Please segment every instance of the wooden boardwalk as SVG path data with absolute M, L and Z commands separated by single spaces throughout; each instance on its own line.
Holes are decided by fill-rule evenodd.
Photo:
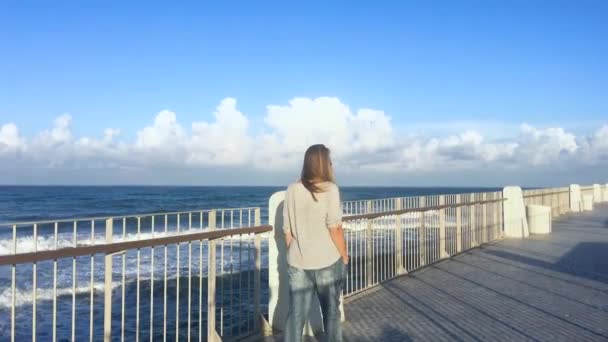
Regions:
M 566 215 L 553 223 L 553 233 L 545 236 L 534 235 L 526 239 L 507 239 L 469 251 L 381 285 L 348 300 L 345 306 L 345 341 L 608 341 L 608 205 L 600 205 L 592 212 Z
M 553 222 L 553 233 L 546 236 L 534 235 L 526 239 L 507 239 L 464 253 L 453 258 L 422 269 L 407 276 L 391 281 L 350 300 L 346 305 L 345 341 L 599 341 L 608 341 L 608 206 L 600 205 L 593 212 L 571 214 Z

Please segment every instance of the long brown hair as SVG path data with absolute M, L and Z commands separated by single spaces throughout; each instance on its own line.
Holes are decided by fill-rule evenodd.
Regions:
M 332 164 L 330 157 L 330 150 L 322 144 L 317 144 L 311 146 L 306 150 L 300 180 L 303 185 L 311 194 L 314 200 L 317 201 L 315 193 L 326 191 L 318 185 L 318 183 L 327 181 L 334 182 L 334 176 Z

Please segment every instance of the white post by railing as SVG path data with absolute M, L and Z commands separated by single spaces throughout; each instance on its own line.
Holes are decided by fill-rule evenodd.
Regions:
M 207 310 L 207 341 L 218 341 L 219 339 L 216 330 L 216 244 L 215 240 L 208 240 L 208 256 L 207 293 L 208 297 Z M 209 231 L 215 230 L 216 226 L 216 210 L 210 210 L 208 220 Z
M 439 254 L 440 259 L 447 258 L 448 254 L 446 250 L 446 234 L 445 213 L 446 209 L 444 208 L 439 210 L 439 236 L 440 242 L 439 240 L 440 256 Z M 440 206 L 445 204 L 445 196 L 440 194 L 439 199 L 439 204 Z
M 475 206 L 474 204 L 469 206 L 470 210 L 469 211 L 470 233 L 469 241 L 471 247 L 474 247 L 478 245 L 477 240 L 478 242 L 477 235 L 478 233 L 476 219 L 476 204 Z M 473 198 L 474 202 L 475 198 Z
M 370 218 L 367 222 L 366 233 L 366 278 L 367 284 L 366 282 L 367 288 L 373 284 L 374 268 L 373 261 L 375 259 L 374 256 L 373 231 L 373 220 Z
M 553 194 L 549 196 L 551 196 L 551 201 L 552 215 L 556 217 L 557 217 L 560 215 L 559 206 L 559 194 L 558 194 L 556 189 L 551 189 L 547 191 L 553 192 Z
M 488 241 L 487 220 L 487 204 L 483 203 L 485 204 L 481 204 L 482 217 L 481 238 L 481 243 L 484 243 Z M 482 200 L 486 200 L 487 198 L 487 194 L 483 192 L 482 196 Z
M 425 212 L 421 210 L 420 215 L 419 236 L 419 240 L 420 262 L 420 267 L 427 265 L 426 245 L 427 239 L 425 220 Z M 419 208 L 422 208 L 426 206 L 426 199 L 424 196 L 420 196 Z
M 582 201 L 580 185 L 576 184 L 572 184 L 569 186 L 570 194 L 569 192 L 570 202 L 570 211 L 574 212 L 578 212 L 582 211 Z
M 462 249 L 462 213 L 461 206 L 456 207 L 456 253 L 460 253 Z M 457 195 L 456 196 L 456 203 L 459 204 L 461 203 L 461 195 L 459 194 Z
M 593 184 L 593 201 L 594 203 L 598 203 L 602 202 L 602 193 L 601 188 L 599 184 Z
M 268 206 L 269 223 L 273 228 L 272 236 L 269 237 L 268 242 L 269 276 L 269 303 L 268 307 L 269 313 L 269 322 L 274 330 L 278 331 L 283 329 L 285 324 L 289 308 L 288 300 L 290 295 L 289 292 L 286 257 L 287 250 L 282 230 L 283 220 L 283 204 L 286 191 L 275 192 L 270 198 Z
M 500 202 L 496 202 L 492 204 L 493 218 L 493 233 L 492 240 L 497 240 L 500 236 L 499 232 L 500 228 L 499 221 L 499 208 L 503 208 Z M 494 200 L 498 200 L 498 196 L 495 192 L 492 196 Z
M 260 308 L 261 286 L 261 238 L 260 234 L 255 234 L 254 240 L 255 254 L 255 260 L 254 283 L 254 321 L 256 328 L 256 332 L 259 332 L 264 318 L 263 317 Z M 254 214 L 254 218 L 255 226 L 261 226 L 261 215 L 260 208 L 256 208 Z
M 504 234 L 508 237 L 517 237 L 521 238 L 529 236 L 529 232 L 526 215 L 526 212 L 521 188 L 518 186 L 508 186 L 503 189 L 503 196 L 505 200 L 503 203 L 504 225 Z
M 407 273 L 403 263 L 404 258 L 403 239 L 403 232 L 402 215 L 396 215 L 395 220 L 395 263 L 396 273 L 400 275 Z M 402 198 L 395 198 L 395 210 L 402 210 Z
M 112 327 L 112 272 L 113 274 L 112 254 L 106 253 L 105 257 L 104 274 L 104 342 L 110 342 L 112 333 L 111 329 Z M 111 218 L 106 220 L 105 225 L 105 239 L 106 243 L 111 243 L 113 239 L 113 219 Z

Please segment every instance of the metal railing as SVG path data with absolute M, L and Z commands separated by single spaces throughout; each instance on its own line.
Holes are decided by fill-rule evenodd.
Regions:
M 568 212 L 570 207 L 570 190 L 567 188 L 557 188 L 531 189 L 523 190 L 522 193 L 525 205 L 538 205 L 547 206 L 551 208 L 552 217 L 556 218 Z
M 397 276 L 404 274 L 499 238 L 502 236 L 502 192 L 482 193 L 409 197 L 383 200 L 368 201 L 367 211 L 380 203 L 392 209 L 384 212 L 370 213 L 346 216 L 343 219 L 348 248 L 351 259 L 344 291 L 346 297 L 365 290 Z
M 17 223 L 5 225 L 0 241 L 0 281 L 4 281 L 1 288 L 4 306 L 0 307 L 0 321 L 9 323 L 10 341 L 33 340 L 109 340 L 133 341 L 146 340 L 212 340 L 218 335 L 229 339 L 258 333 L 261 311 L 261 292 L 262 234 L 271 230 L 271 226 L 262 226 L 259 207 L 125 216 Z
M 594 197 L 594 186 L 592 185 L 588 185 L 590 186 L 581 186 L 580 188 L 581 194 L 581 198 L 584 196 L 590 196 Z
M 401 201 L 403 197 L 395 197 L 391 198 L 384 198 L 378 199 L 364 200 L 342 201 L 342 207 L 343 215 L 347 216 L 352 215 L 371 214 L 369 213 L 387 212 L 396 210 L 397 202 Z M 414 198 L 413 196 L 408 198 Z
M 262 226 L 260 208 L 238 208 L 124 216 L 0 224 L 0 340 L 98 340 L 102 338 L 124 341 L 155 340 L 213 340 L 218 336 L 228 340 L 259 333 L 259 321 L 264 305 L 263 263 L 265 242 L 262 238 L 272 227 Z M 350 296 L 375 286 L 385 281 L 501 238 L 504 220 L 502 192 L 475 193 L 391 198 L 342 202 L 345 235 L 351 259 L 344 294 Z M 569 211 L 569 190 L 565 188 L 523 190 L 524 203 L 551 206 L 553 218 Z M 583 193 L 594 190 L 592 186 L 580 188 Z

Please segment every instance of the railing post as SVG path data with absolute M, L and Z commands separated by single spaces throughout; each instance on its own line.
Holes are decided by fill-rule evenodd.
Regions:
M 461 201 L 461 195 L 459 194 L 457 195 L 456 196 L 456 202 L 458 205 L 456 209 L 456 253 L 460 253 L 462 249 L 462 208 L 460 205 Z
M 551 197 L 551 207 L 552 215 L 556 217 L 560 216 L 559 215 L 558 207 L 556 202 L 556 194 L 554 189 L 551 189 L 552 194 L 550 195 Z
M 368 200 L 367 203 L 366 214 L 368 214 L 372 213 L 373 208 L 373 204 L 371 200 Z
M 440 256 L 439 254 L 440 259 L 446 258 L 449 256 L 446 250 L 446 233 L 445 214 L 446 208 L 439 209 L 439 236 L 440 242 L 439 240 Z M 445 196 L 440 194 L 439 199 L 439 205 L 445 205 Z
M 112 272 L 113 274 L 112 254 L 106 253 L 105 257 L 104 274 L 104 342 L 111 342 L 112 330 Z M 113 218 L 108 218 L 105 223 L 105 239 L 106 243 L 112 243 L 113 237 Z
M 488 204 L 485 203 L 481 204 L 482 217 L 482 221 L 481 234 L 480 233 L 481 239 L 480 243 L 484 243 L 488 241 L 487 221 L 487 205 Z M 482 196 L 482 200 L 486 201 L 487 197 L 487 194 L 483 192 Z
M 427 262 L 426 248 L 427 248 L 426 244 L 427 240 L 426 237 L 425 216 L 425 212 L 421 210 L 420 215 L 420 223 L 419 228 L 420 226 L 419 234 L 420 260 L 420 267 L 425 266 Z M 426 205 L 426 198 L 421 195 L 419 204 L 420 208 L 424 208 Z
M 404 257 L 403 242 L 403 234 L 402 215 L 398 214 L 395 218 L 395 268 L 396 274 L 400 275 L 407 273 L 404 267 L 403 262 Z M 395 210 L 402 210 L 402 205 L 401 198 L 395 198 Z
M 208 263 L 207 292 L 208 296 L 207 311 L 207 341 L 218 341 L 218 336 L 216 330 L 216 256 L 216 244 L 215 240 L 208 240 Z M 216 211 L 212 209 L 209 213 L 208 224 L 209 231 L 214 231 L 216 227 Z
M 499 220 L 499 208 L 501 208 L 502 207 L 500 202 L 495 202 L 492 204 L 493 208 L 492 207 L 493 215 L 493 233 L 492 240 L 496 240 L 499 236 L 499 231 L 500 227 Z M 498 196 L 496 192 L 492 195 L 493 199 L 493 200 L 497 200 Z
M 373 284 L 373 272 L 374 268 L 373 264 L 374 254 L 373 256 L 374 251 L 373 244 L 373 219 L 368 219 L 366 231 L 366 270 L 367 288 Z
M 254 286 L 254 319 L 260 322 L 260 324 L 256 324 L 256 332 L 260 331 L 262 319 L 263 317 L 260 308 L 261 286 L 261 243 L 261 238 L 260 234 L 255 234 L 254 240 L 255 254 Z M 260 208 L 256 208 L 254 214 L 254 226 L 261 226 L 261 212 Z
M 470 243 L 471 247 L 475 247 L 478 245 L 478 241 L 477 237 L 478 231 L 476 225 L 476 205 L 474 205 L 476 204 L 470 205 L 469 215 L 470 223 Z M 475 197 L 474 200 L 475 202 Z

